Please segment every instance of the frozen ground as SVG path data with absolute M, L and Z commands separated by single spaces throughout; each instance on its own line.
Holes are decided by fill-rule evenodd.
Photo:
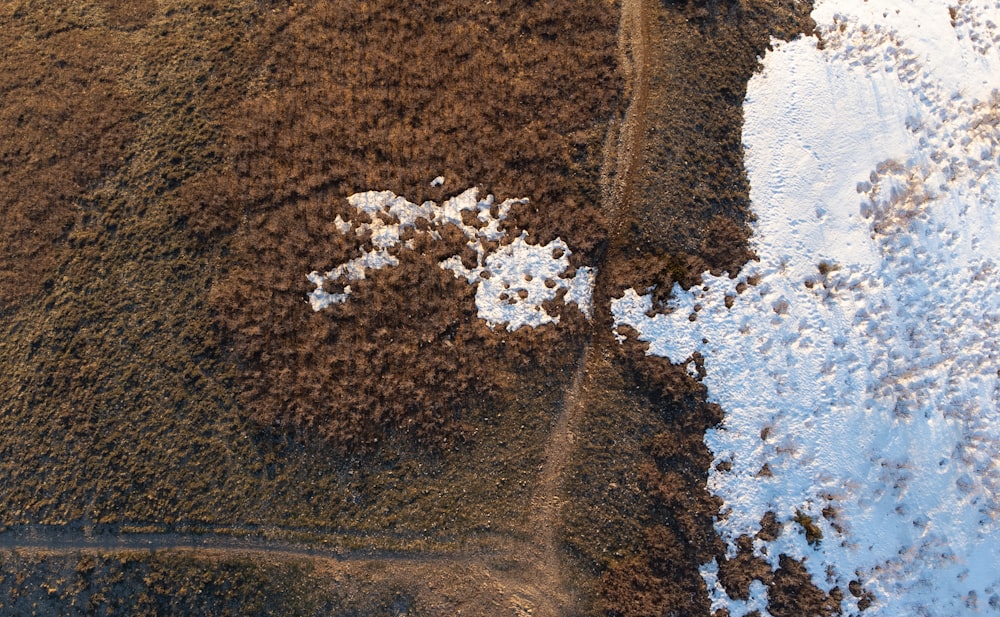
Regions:
M 573 302 L 589 319 L 594 275 L 592 268 L 582 267 L 571 272 L 569 258 L 571 251 L 559 237 L 543 246 L 527 244 L 525 233 L 509 242 L 501 225 L 514 205 L 526 203 L 528 199 L 509 199 L 496 205 L 492 194 L 480 201 L 477 189 L 471 188 L 439 205 L 429 201 L 418 205 L 387 191 L 370 191 L 351 195 L 347 201 L 357 210 L 357 219 L 349 223 L 338 216 L 335 221 L 339 232 L 366 239 L 371 248 L 360 247 L 360 256 L 337 266 L 326 273 L 312 272 L 306 276 L 317 287 L 307 296 L 314 311 L 347 301 L 351 294 L 350 283 L 366 278 L 366 271 L 400 265 L 395 253 L 403 248 L 413 249 L 413 239 L 403 240 L 404 234 L 428 234 L 435 240 L 441 240 L 439 228 L 451 224 L 465 235 L 470 254 L 475 255 L 475 265 L 467 266 L 458 254 L 441 261 L 440 266 L 477 287 L 476 300 L 478 315 L 493 328 L 504 324 L 510 332 L 524 326 L 536 327 L 546 323 L 558 322 L 558 316 L 552 316 L 545 310 L 544 303 L 555 300 L 560 290 L 565 290 L 564 302 Z M 323 288 L 328 281 L 341 286 L 341 291 L 328 291 Z M 439 176 L 432 183 L 442 184 L 445 180 Z
M 754 246 L 760 260 L 748 263 L 737 280 L 706 275 L 702 288 L 675 291 L 673 302 L 653 315 L 649 290 L 629 291 L 612 305 L 617 324 L 632 326 L 650 346 L 648 352 L 683 364 L 697 351 L 704 355 L 709 397 L 724 408 L 727 419 L 705 437 L 721 468 L 711 471 L 710 489 L 725 501 L 716 525 L 734 553 L 738 536 L 755 534 L 765 513 L 774 512 L 783 529 L 776 541 L 755 540 L 755 552 L 776 567 L 781 553 L 803 560 L 818 587 L 842 590 L 844 614 L 858 613 L 858 596 L 847 591 L 854 580 L 875 599 L 864 615 L 1000 614 L 1000 356 L 997 339 L 1000 316 L 1000 93 L 1000 2 L 975 0 L 949 5 L 931 0 L 819 0 L 814 13 L 821 36 L 776 43 L 747 89 L 744 140 L 756 220 Z M 767 588 L 755 584 L 749 601 L 731 600 L 716 580 L 716 563 L 702 569 L 716 607 L 740 616 L 764 605 Z M 820 542 L 808 543 L 804 531 L 810 518 L 823 534 Z

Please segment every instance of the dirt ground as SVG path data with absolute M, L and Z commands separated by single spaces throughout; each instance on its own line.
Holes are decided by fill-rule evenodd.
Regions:
M 806 3 L 759 0 L 692 2 L 565 0 L 395 2 L 350 0 L 297 3 L 277 1 L 13 1 L 0 9 L 0 150 L 0 528 L 48 525 L 74 534 L 224 534 L 393 557 L 345 560 L 268 552 L 265 559 L 219 548 L 123 552 L 86 545 L 62 552 L 37 547 L 3 554 L 0 584 L 15 615 L 40 602 L 52 614 L 124 614 L 130 602 L 151 614 L 499 614 L 706 615 L 710 609 L 697 566 L 723 553 L 711 521 L 719 504 L 704 489 L 710 458 L 701 435 L 722 416 L 686 372 L 611 338 L 607 300 L 627 286 L 690 284 L 703 269 L 735 271 L 746 259 L 749 210 L 739 137 L 744 86 L 771 37 L 811 31 Z M 401 255 L 402 264 L 358 283 L 350 302 L 316 313 L 305 303 L 307 272 L 329 268 L 361 250 L 338 233 L 333 219 L 350 214 L 344 197 L 364 189 L 391 190 L 413 201 L 441 200 L 472 186 L 504 198 L 529 197 L 504 225 L 540 244 L 560 237 L 572 248 L 572 265 L 598 268 L 594 317 L 563 309 L 559 325 L 497 333 L 476 317 L 473 289 L 436 265 L 455 242 Z M 792 563 L 758 577 L 771 586 L 775 615 L 827 614 L 829 603 Z

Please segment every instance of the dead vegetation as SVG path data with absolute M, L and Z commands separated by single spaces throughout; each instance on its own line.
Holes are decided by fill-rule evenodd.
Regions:
M 835 587 L 828 595 L 816 587 L 803 564 L 785 555 L 780 555 L 778 568 L 772 571 L 770 564 L 762 558 L 754 555 L 752 539 L 743 535 L 737 542 L 737 555 L 730 560 L 721 555 L 716 556 L 719 565 L 719 580 L 728 595 L 733 599 L 746 600 L 750 598 L 750 585 L 756 579 L 767 587 L 769 612 L 777 617 L 794 617 L 804 615 L 827 617 L 840 614 L 840 602 L 843 597 L 842 591 Z M 773 514 L 768 514 L 762 522 L 762 531 L 757 534 L 757 539 L 774 540 L 773 532 L 769 529 L 774 523 Z
M 602 602 L 607 615 L 626 616 L 662 615 L 671 610 L 680 615 L 703 615 L 708 613 L 708 597 L 699 572 L 700 565 L 709 561 L 723 549 L 713 526 L 714 516 L 721 504 L 706 488 L 707 472 L 713 458 L 703 440 L 704 432 L 722 420 L 722 410 L 716 405 L 705 402 L 705 387 L 688 376 L 684 367 L 671 364 L 667 359 L 644 356 L 645 346 L 630 340 L 626 344 L 626 361 L 637 374 L 640 387 L 651 396 L 650 407 L 660 415 L 657 431 L 646 443 L 648 459 L 640 464 L 637 475 L 642 488 L 651 497 L 645 530 L 632 553 L 610 562 L 602 576 Z
M 778 0 L 686 0 L 645 4 L 647 34 L 647 74 L 636 88 L 645 88 L 642 127 L 632 149 L 636 157 L 628 190 L 630 219 L 623 234 L 612 240 L 602 292 L 618 298 L 623 288 L 653 289 L 657 306 L 668 300 L 675 282 L 686 288 L 699 284 L 702 272 L 735 274 L 752 255 L 747 244 L 750 217 L 749 188 L 742 162 L 742 105 L 747 83 L 773 36 L 788 39 L 813 29 L 810 4 Z M 708 597 L 697 567 L 716 558 L 724 561 L 724 548 L 713 527 L 720 501 L 709 493 L 705 484 L 713 458 L 703 441 L 704 432 L 722 420 L 722 410 L 706 401 L 706 389 L 681 367 L 664 359 L 645 356 L 645 345 L 627 341 L 622 357 L 657 420 L 633 428 L 647 433 L 639 442 L 642 453 L 611 477 L 633 477 L 646 496 L 605 517 L 638 518 L 646 522 L 640 530 L 620 524 L 620 531 L 596 535 L 614 557 L 577 549 L 602 570 L 600 594 L 603 611 L 609 615 L 708 615 Z M 812 585 L 799 563 L 782 561 L 781 575 L 774 575 L 775 597 L 793 597 L 801 588 L 803 600 L 788 610 L 783 599 L 772 604 L 777 611 L 825 614 L 829 600 Z M 613 512 L 610 498 L 601 507 Z
M 77 219 L 95 217 L 84 196 L 121 163 L 136 119 L 135 101 L 119 87 L 113 73 L 105 69 L 116 55 L 115 47 L 97 43 L 97 34 L 76 29 L 50 31 L 41 19 L 24 30 L 0 27 L 0 127 L 0 205 L 0 310 L 11 308 L 51 284 L 52 269 L 65 257 L 66 240 Z M 0 22 L 13 19 L 21 8 L 17 3 L 6 3 L 0 9 Z
M 314 314 L 305 302 L 308 271 L 326 269 L 355 255 L 332 225 L 336 213 L 346 214 L 344 196 L 366 190 L 391 190 L 413 201 L 436 200 L 476 185 L 503 198 L 529 196 L 530 204 L 517 210 L 507 221 L 512 234 L 529 231 L 529 242 L 547 242 L 559 236 L 573 249 L 576 265 L 594 260 L 603 236 L 598 207 L 598 158 L 607 120 L 616 108 L 619 85 L 612 54 L 615 15 L 604 2 L 478 3 L 461 8 L 448 3 L 322 2 L 307 6 L 278 4 L 259 39 L 263 49 L 259 72 L 246 99 L 234 109 L 227 136 L 229 168 L 208 179 L 189 224 L 199 231 L 238 230 L 233 267 L 213 291 L 214 307 L 245 368 L 241 403 L 261 425 L 314 434 L 347 450 L 370 449 L 389 432 L 407 434 L 425 445 L 446 446 L 462 436 L 462 407 L 495 386 L 492 367 L 498 354 L 533 363 L 568 352 L 557 341 L 581 326 L 568 314 L 559 328 L 545 327 L 533 336 L 496 334 L 475 316 L 474 289 L 438 268 L 432 251 L 403 255 L 401 267 L 375 273 L 353 286 L 351 301 Z M 447 178 L 444 188 L 428 186 L 438 174 Z M 221 186 L 226 198 L 210 198 Z
M 748 81 L 773 36 L 787 40 L 812 31 L 811 3 L 788 0 L 681 0 L 653 3 L 647 23 L 650 33 L 645 129 L 638 140 L 636 170 L 631 189 L 633 208 L 628 237 L 631 250 L 664 255 L 698 255 L 713 272 L 736 272 L 748 258 L 746 240 L 749 230 L 749 188 L 742 160 L 742 106 Z
M 91 615 L 161 616 L 166 615 L 213 615 L 220 616 L 269 615 L 294 616 L 322 615 L 393 616 L 413 614 L 413 596 L 405 590 L 387 586 L 377 587 L 349 579 L 335 586 L 308 561 L 263 561 L 247 556 L 203 558 L 191 554 L 134 552 L 57 554 L 11 552 L 0 555 L 0 612 L 6 615 L 58 615 L 68 617 Z
M 43 58 L 68 46 L 81 58 L 103 57 L 96 74 L 127 99 L 111 105 L 95 86 L 93 107 L 131 114 L 121 161 L 78 190 L 85 208 L 51 244 L 39 285 L 11 306 L 0 324 L 0 524 L 103 525 L 113 529 L 219 529 L 242 533 L 287 533 L 382 548 L 467 541 L 477 546 L 525 532 L 522 515 L 530 502 L 549 429 L 568 378 L 563 365 L 577 361 L 585 325 L 578 311 L 569 310 L 560 327 L 496 336 L 475 317 L 467 286 L 438 268 L 430 252 L 410 255 L 406 264 L 358 286 L 357 303 L 317 316 L 304 301 L 306 271 L 330 265 L 346 247 L 324 229 L 349 192 L 371 187 L 333 182 L 342 169 L 376 173 L 372 180 L 412 198 L 441 197 L 475 183 L 500 195 L 531 196 L 532 204 L 510 220 L 512 234 L 527 226 L 542 237 L 559 235 L 572 244 L 575 260 L 590 260 L 601 239 L 595 177 L 606 114 L 616 105 L 618 81 L 600 37 L 613 38 L 615 7 L 597 2 L 579 5 L 590 29 L 553 33 L 544 6 L 476 6 L 471 15 L 439 4 L 409 8 L 428 23 L 406 26 L 441 40 L 433 50 L 448 57 L 448 42 L 496 25 L 507 61 L 497 62 L 476 45 L 473 68 L 498 83 L 497 70 L 522 72 L 519 90 L 460 82 L 464 65 L 438 68 L 440 82 L 419 90 L 429 109 L 417 114 L 437 130 L 429 146 L 403 131 L 424 156 L 442 156 L 452 167 L 405 158 L 355 161 L 358 150 L 376 148 L 394 123 L 390 84 L 359 92 L 364 99 L 343 100 L 345 71 L 376 70 L 379 40 L 358 38 L 363 3 L 322 3 L 294 9 L 287 3 L 162 0 L 156 4 L 50 1 L 5 3 L 1 32 L 17 45 L 35 44 Z M 342 399 L 328 409 L 346 412 L 325 429 L 341 440 L 323 444 L 322 420 L 298 406 L 247 409 L 239 404 L 260 386 L 273 401 Z M 271 166 L 299 155 L 331 183 L 272 175 Z M 71 81 L 88 77 L 74 73 L 50 88 L 77 94 L 81 110 L 93 104 Z M 87 166 L 93 144 L 68 141 L 73 166 Z M 409 64 L 395 68 L 416 81 L 419 51 L 403 45 Z M 560 81 L 579 71 L 602 86 L 572 89 Z M 332 121 L 332 133 L 307 133 L 308 124 L 320 116 Z M 243 188 L 272 185 L 273 195 L 253 202 Z M 545 102 L 559 95 L 576 100 L 569 112 Z M 562 20 L 575 25 L 576 7 L 556 4 Z M 548 126 L 552 144 L 535 143 L 534 129 Z M 302 85 L 314 78 L 333 85 L 331 93 Z M 439 172 L 449 179 L 443 190 L 426 186 Z M 252 130 L 265 141 L 249 146 L 239 135 Z M 379 27 L 382 37 L 398 26 L 388 16 Z M 352 63 L 333 61 L 328 48 L 345 53 Z M 362 405 L 380 406 L 381 416 L 360 414 Z M 392 180 L 418 166 L 409 185 Z M 32 266 L 22 254 L 10 273 Z M 19 229 L 26 235 L 44 232 L 25 222 Z M 309 383 L 306 378 L 327 375 L 331 383 Z M 342 455 L 352 444 L 369 453 Z M 244 315 L 246 308 L 263 307 L 263 315 Z M 385 2 L 378 16 L 398 13 Z
M 747 199 L 739 139 L 743 88 L 769 38 L 807 29 L 804 4 L 764 0 L 664 5 L 653 22 L 662 47 L 651 59 L 653 91 L 626 242 L 606 252 L 598 179 L 607 120 L 619 111 L 621 83 L 613 55 L 617 7 L 604 1 L 394 2 L 132 2 L 6 3 L 0 11 L 0 122 L 13 129 L 1 136 L 0 307 L 9 312 L 0 347 L 11 368 L 1 377 L 0 524 L 139 521 L 163 528 L 190 524 L 251 529 L 280 524 L 320 535 L 340 528 L 358 532 L 368 546 L 393 546 L 394 540 L 519 534 L 553 413 L 588 330 L 578 311 L 567 311 L 560 326 L 498 335 L 476 318 L 471 288 L 437 267 L 434 247 L 401 255 L 402 267 L 373 273 L 344 305 L 314 314 L 305 301 L 307 271 L 327 268 L 357 251 L 331 225 L 350 192 L 386 188 L 415 201 L 442 198 L 475 184 L 499 197 L 530 197 L 508 224 L 540 244 L 560 236 L 574 251 L 574 265 L 601 261 L 605 297 L 628 285 L 657 285 L 662 301 L 674 281 L 689 286 L 704 269 L 735 271 L 746 259 Z M 721 550 L 710 520 L 718 505 L 703 487 L 710 458 L 701 436 L 720 416 L 685 372 L 631 350 L 624 370 L 609 371 L 587 431 L 568 491 L 581 505 L 566 533 L 568 544 L 599 582 L 594 610 L 609 615 L 707 614 L 707 600 L 696 568 Z M 774 615 L 817 605 L 803 568 L 782 562 L 788 595 L 775 594 Z M 153 571 L 109 564 L 102 572 L 134 582 Z M 179 575 L 206 576 L 174 562 L 163 567 Z M 438 174 L 448 179 L 444 187 L 428 186 Z

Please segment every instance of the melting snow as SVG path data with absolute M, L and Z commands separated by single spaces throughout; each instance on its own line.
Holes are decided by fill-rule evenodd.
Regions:
M 306 276 L 317 287 L 307 296 L 314 311 L 347 301 L 351 293 L 350 282 L 364 279 L 368 270 L 400 265 L 393 253 L 401 245 L 412 250 L 413 241 L 402 242 L 402 233 L 410 228 L 440 240 L 438 229 L 447 224 L 461 230 L 467 240 L 466 246 L 476 255 L 476 265 L 468 268 L 457 254 L 440 262 L 440 266 L 477 287 L 476 302 L 479 317 L 487 321 L 491 328 L 505 324 L 509 332 L 522 327 L 558 322 L 558 315 L 552 317 L 542 304 L 556 299 L 560 290 L 565 290 L 564 302 L 575 302 L 579 310 L 590 318 L 594 271 L 587 267 L 577 268 L 574 275 L 570 276 L 569 247 L 559 238 L 543 246 L 531 245 L 525 241 L 526 233 L 505 244 L 506 232 L 499 226 L 514 205 L 526 203 L 528 199 L 509 199 L 495 205 L 492 194 L 479 201 L 477 189 L 471 188 L 439 205 L 430 201 L 417 205 L 388 191 L 372 191 L 351 195 L 347 200 L 359 214 L 359 221 L 345 222 L 338 216 L 334 223 L 341 234 L 354 232 L 357 237 L 370 235 L 371 250 L 361 249 L 361 255 L 324 273 L 314 271 Z M 332 292 L 322 289 L 327 281 L 342 285 L 344 291 Z M 471 213 L 478 225 L 468 223 L 462 218 L 465 212 Z M 487 252 L 487 243 L 501 243 L 493 252 Z M 417 224 L 424 220 L 426 228 Z
M 696 350 L 704 355 L 708 395 L 727 412 L 724 422 L 705 436 L 717 462 L 731 462 L 731 471 L 712 470 L 708 487 L 725 501 L 716 525 L 733 553 L 740 534 L 754 535 L 765 512 L 774 511 L 784 531 L 775 542 L 755 541 L 755 552 L 776 567 L 781 552 L 802 560 L 819 587 L 842 590 L 845 615 L 860 611 L 847 583 L 857 581 L 876 598 L 864 615 L 949 615 L 1000 612 L 1000 320 L 1000 224 L 997 219 L 1000 182 L 1000 2 L 964 0 L 951 7 L 933 0 L 820 0 L 814 13 L 824 45 L 812 37 L 776 43 L 747 89 L 744 139 L 755 221 L 754 247 L 761 261 L 748 263 L 737 280 L 705 274 L 703 287 L 687 292 L 677 287 L 669 307 L 650 318 L 651 295 L 630 290 L 612 305 L 616 324 L 633 326 L 652 353 L 685 363 Z M 760 608 L 761 589 L 747 602 L 731 601 L 716 581 L 717 566 L 708 563 L 702 570 L 716 609 L 726 606 L 735 617 Z M 824 535 L 818 546 L 808 545 L 795 512 L 808 514 Z

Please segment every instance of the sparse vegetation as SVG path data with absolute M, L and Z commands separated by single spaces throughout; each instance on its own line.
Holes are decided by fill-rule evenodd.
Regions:
M 812 517 L 796 509 L 796 514 L 793 520 L 801 527 L 806 537 L 807 543 L 812 546 L 817 547 L 821 541 L 823 537 L 822 529 L 815 523 Z
M 9 311 L 32 295 L 53 286 L 53 269 L 67 257 L 67 239 L 73 244 L 87 243 L 87 236 L 77 231 L 71 239 L 70 233 L 75 227 L 99 225 L 100 213 L 87 198 L 88 192 L 121 165 L 137 120 L 135 99 L 105 69 L 119 51 L 114 41 L 103 40 L 99 32 L 82 28 L 57 28 L 49 15 L 32 15 L 17 1 L 0 6 L 0 24 L 18 20 L 25 22 L 22 27 L 0 27 L 3 70 L 0 75 L 0 159 L 0 287 L 0 311 Z

